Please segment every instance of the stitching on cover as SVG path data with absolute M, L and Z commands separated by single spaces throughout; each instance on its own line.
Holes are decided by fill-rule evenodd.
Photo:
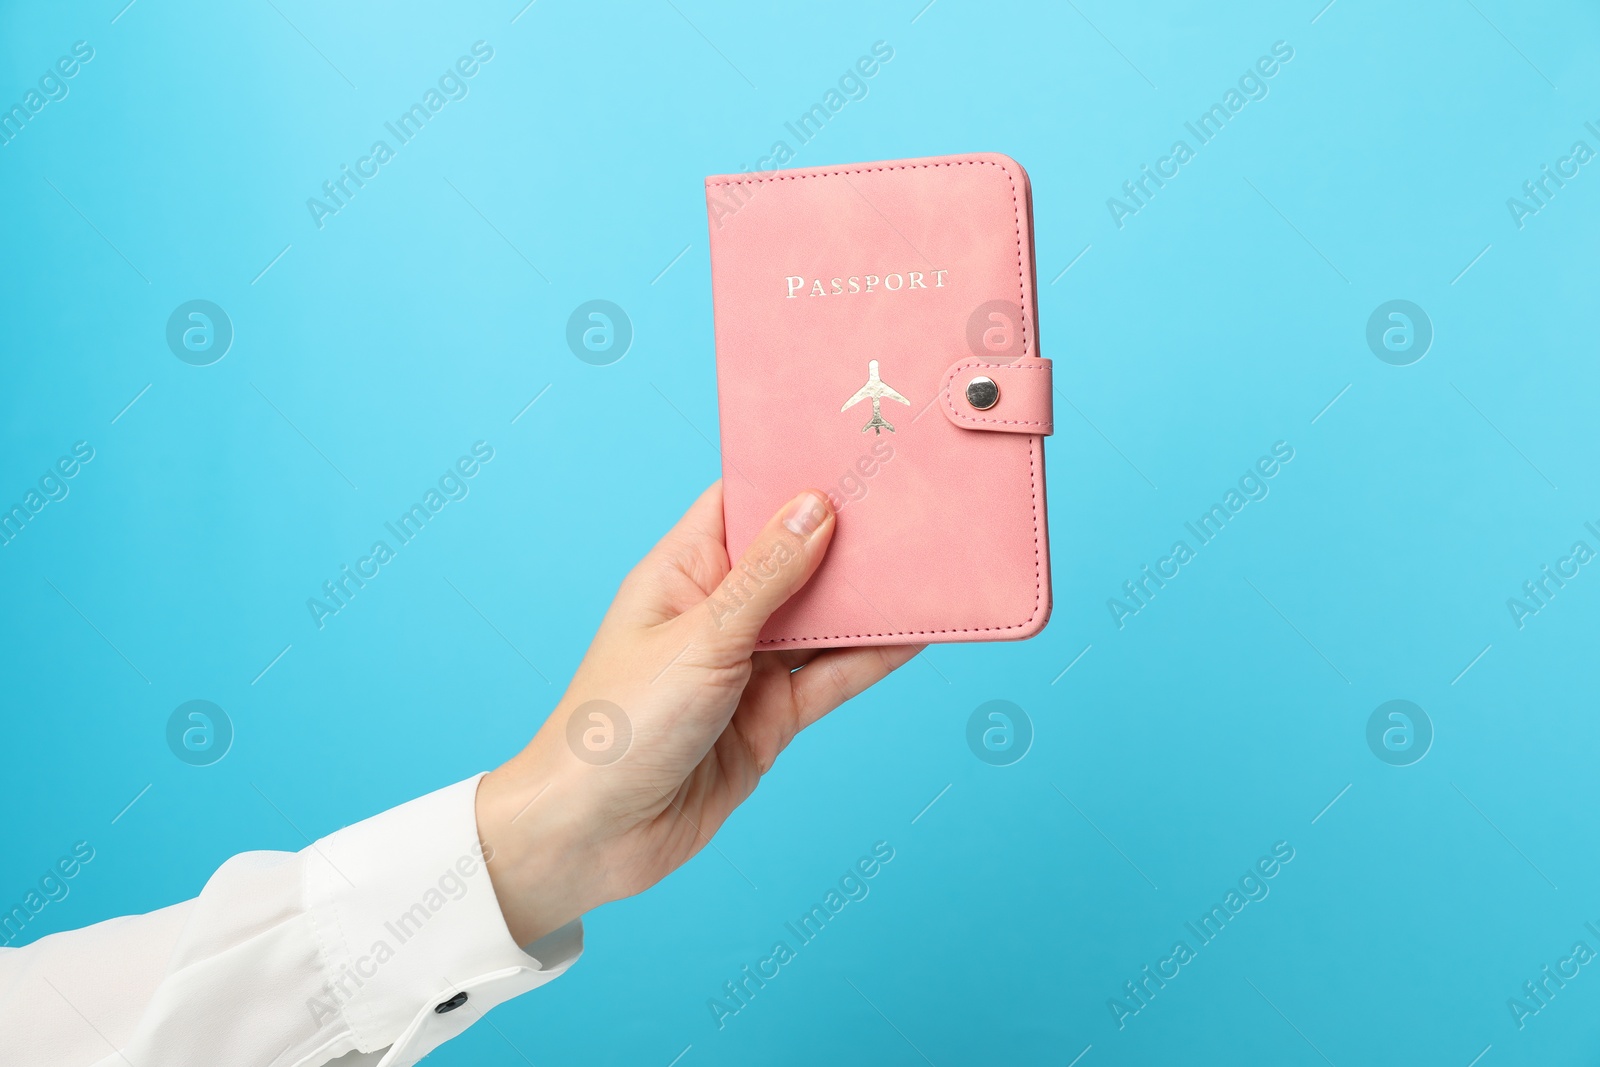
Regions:
M 1040 442 L 1034 440 L 1030 445 L 1030 488 L 1035 558 L 1035 604 L 1028 618 L 1020 622 L 1002 626 L 952 628 L 947 629 L 805 636 L 757 642 L 758 646 L 796 641 L 821 641 L 885 637 L 915 637 L 941 634 L 1003 632 L 1022 628 L 1039 616 L 1040 609 L 1043 571 L 1039 549 L 1038 488 L 1036 463 Z M 1018 200 L 1015 179 L 1006 167 L 988 160 L 961 160 L 950 162 L 850 168 L 720 182 L 706 182 L 707 187 L 727 187 L 773 181 L 792 181 L 818 177 L 827 177 L 898 170 L 978 165 L 999 167 L 1010 185 L 1013 204 L 1017 251 L 1019 306 L 1026 300 L 1026 285 L 1021 238 L 1021 206 Z M 1023 358 L 1029 357 L 1031 344 L 1027 331 L 1028 316 L 1024 307 L 1023 326 Z
M 868 633 L 833 635 L 813 635 L 775 640 L 758 641 L 758 646 L 784 643 L 790 641 L 823 641 L 845 639 L 887 637 L 905 637 L 912 638 L 951 634 L 1001 632 L 1022 628 L 1039 615 L 1042 583 L 1036 581 L 1035 604 L 1032 612 L 1027 620 L 1006 626 L 953 628 L 913 631 L 888 631 Z M 1034 540 L 1036 575 L 1042 573 L 1038 533 L 1038 500 L 1036 491 L 1030 498 L 1035 533 Z M 1030 443 L 1030 483 L 1036 488 L 1036 476 L 1035 463 L 1040 445 L 1039 440 Z
M 947 374 L 941 395 L 948 412 L 959 422 L 984 423 L 998 425 L 1009 425 L 1040 428 L 1053 427 L 1053 420 L 1005 419 L 987 417 L 961 411 L 954 405 L 951 388 L 956 377 L 967 369 L 985 369 L 994 372 L 1000 372 L 1035 369 L 1049 371 L 1048 367 L 995 366 L 980 360 L 967 360 L 955 365 Z

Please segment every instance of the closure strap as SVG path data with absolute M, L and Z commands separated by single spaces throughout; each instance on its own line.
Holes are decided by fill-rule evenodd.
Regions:
M 941 390 L 940 403 L 949 419 L 958 426 L 974 430 L 1044 435 L 1053 434 L 1052 363 L 1047 359 L 1022 359 L 1005 364 L 970 358 L 954 364 L 947 373 Z M 976 378 L 989 378 L 998 389 L 998 399 L 987 409 L 975 408 L 969 399 L 969 387 Z M 981 384 L 970 393 L 982 403 L 986 391 Z

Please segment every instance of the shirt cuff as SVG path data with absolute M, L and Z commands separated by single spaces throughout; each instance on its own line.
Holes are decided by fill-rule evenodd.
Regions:
M 408 1067 L 467 1028 L 492 1007 L 559 977 L 582 953 L 582 922 L 569 924 L 523 950 L 511 938 L 486 867 L 476 825 L 475 798 L 481 774 L 326 836 L 306 849 L 306 903 L 327 975 L 322 992 L 309 1006 L 320 1025 L 343 1021 L 361 1052 L 390 1048 L 379 1067 Z

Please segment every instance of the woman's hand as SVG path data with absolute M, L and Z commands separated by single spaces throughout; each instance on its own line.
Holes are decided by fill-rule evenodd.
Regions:
M 626 578 L 564 696 L 527 748 L 482 780 L 477 797 L 478 824 L 495 888 L 511 933 L 519 945 L 527 945 L 603 903 L 641 892 L 693 857 L 751 791 L 796 734 L 916 655 L 922 645 L 754 652 L 757 636 L 768 617 L 816 571 L 834 531 L 835 519 L 824 494 L 810 490 L 793 499 L 769 522 L 737 565 L 731 568 L 725 545 L 721 483 L 713 485 Z

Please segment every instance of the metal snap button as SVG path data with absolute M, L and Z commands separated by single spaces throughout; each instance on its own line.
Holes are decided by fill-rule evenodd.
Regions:
M 995 406 L 998 402 L 1000 394 L 998 386 L 990 377 L 980 376 L 969 380 L 965 390 L 965 396 L 968 403 L 977 410 L 987 410 Z
M 447 1000 L 435 1006 L 434 1011 L 438 1014 L 445 1014 L 458 1008 L 468 1001 L 469 997 L 467 992 L 463 991 L 456 994 Z

